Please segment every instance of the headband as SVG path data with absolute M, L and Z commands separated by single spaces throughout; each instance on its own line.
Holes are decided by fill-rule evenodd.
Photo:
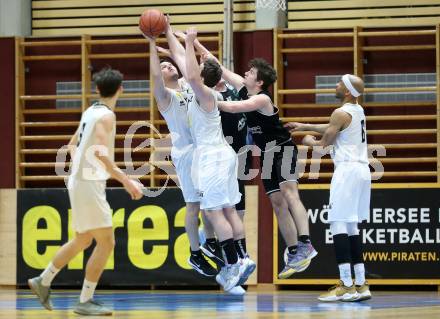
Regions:
M 351 94 L 352 96 L 357 97 L 361 95 L 353 86 L 350 81 L 349 76 L 349 74 L 346 74 L 342 76 L 342 80 L 344 84 Z

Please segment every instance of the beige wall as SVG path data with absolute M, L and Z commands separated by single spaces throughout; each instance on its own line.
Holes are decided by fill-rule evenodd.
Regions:
M 16 189 L 0 189 L 0 285 L 16 285 L 16 250 L 17 246 L 16 237 L 16 214 L 17 210 Z

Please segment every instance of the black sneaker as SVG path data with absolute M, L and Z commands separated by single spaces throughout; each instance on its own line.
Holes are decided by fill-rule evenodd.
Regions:
M 199 247 L 202 251 L 204 255 L 205 255 L 213 261 L 215 262 L 219 269 L 220 269 L 225 266 L 220 246 L 217 244 L 213 245 L 206 242 L 204 244 Z
M 189 259 L 188 260 L 189 265 L 195 270 L 201 274 L 208 277 L 212 277 L 217 275 L 217 270 L 209 264 L 202 254 L 198 255 L 195 255 L 191 254 Z

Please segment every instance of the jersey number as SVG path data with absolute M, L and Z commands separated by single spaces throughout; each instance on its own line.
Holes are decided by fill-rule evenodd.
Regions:
M 78 139 L 77 146 L 77 147 L 79 146 L 82 139 L 82 138 L 86 124 L 85 122 L 84 122 L 81 127 L 81 128 Z
M 362 143 L 364 143 L 366 139 L 365 126 L 365 120 L 361 120 L 361 135 Z

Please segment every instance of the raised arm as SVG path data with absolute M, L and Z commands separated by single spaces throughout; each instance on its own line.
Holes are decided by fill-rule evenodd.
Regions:
M 203 109 L 209 112 L 213 111 L 215 107 L 216 102 L 212 93 L 212 90 L 205 85 L 200 75 L 200 67 L 197 61 L 195 53 L 194 45 L 194 41 L 197 36 L 197 32 L 195 28 L 190 28 L 187 30 L 187 34 L 185 42 L 186 46 L 185 52 L 186 60 L 187 80 L 193 90 L 200 105 Z
M 238 91 L 245 85 L 243 83 L 244 79 L 244 78 L 238 74 L 235 73 L 226 68 L 222 65 L 221 66 L 223 74 L 223 78 Z
M 157 51 L 156 43 L 156 39 L 149 39 L 150 49 L 150 71 L 153 78 L 154 84 L 154 90 L 153 92 L 159 109 L 162 110 L 166 109 L 169 105 L 171 100 L 171 94 L 169 90 L 165 86 L 161 71 L 160 62 Z
M 185 49 L 176 37 L 173 32 L 168 18 L 167 20 L 168 26 L 166 30 L 166 35 L 171 55 L 171 57 L 177 65 L 185 79 L 187 78 L 187 75 L 185 59 Z
M 197 52 L 201 56 L 201 60 L 203 61 L 209 58 L 215 60 L 220 66 L 221 64 L 217 58 L 204 46 L 200 43 L 200 41 L 196 38 L 194 41 L 194 46 Z M 178 30 L 173 33 L 177 36 L 177 37 L 186 41 L 186 34 L 183 32 Z
M 296 122 L 289 122 L 284 125 L 284 127 L 288 129 L 290 132 L 307 131 L 313 131 L 322 134 L 326 131 L 329 126 L 329 123 L 325 124 L 308 124 Z
M 211 58 L 215 60 L 220 64 L 222 71 L 222 77 L 238 91 L 242 88 L 244 84 L 243 85 L 244 78 L 241 76 L 231 71 L 223 66 L 217 58 L 196 39 L 194 43 L 195 46 L 197 50 L 200 54 L 206 58 Z
M 108 152 L 105 151 L 109 142 L 110 137 L 115 123 L 115 116 L 113 114 L 105 116 L 96 123 L 95 128 L 94 134 L 96 145 L 100 147 L 99 149 L 95 151 L 95 156 L 102 162 L 105 167 L 107 172 L 114 178 L 120 182 L 133 199 L 139 199 L 143 196 L 141 186 L 133 180 L 129 179 L 127 175 L 123 173 L 121 169 L 118 168 L 113 160 L 109 156 Z
M 341 110 L 335 110 L 332 114 L 328 126 L 324 132 L 322 138 L 318 141 L 314 136 L 308 135 L 305 136 L 302 141 L 304 145 L 313 146 L 319 146 L 326 147 L 333 144 L 336 138 L 338 133 L 343 129 L 345 125 L 350 123 L 351 119 L 351 116 L 345 112 Z

